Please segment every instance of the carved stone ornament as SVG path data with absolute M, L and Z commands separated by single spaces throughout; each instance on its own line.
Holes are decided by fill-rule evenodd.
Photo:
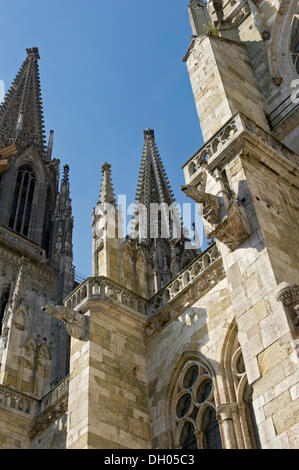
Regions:
M 181 190 L 185 193 L 186 196 L 191 198 L 196 202 L 202 204 L 202 214 L 205 224 L 205 231 L 207 238 L 215 238 L 228 246 L 232 250 L 236 249 L 240 244 L 250 236 L 251 232 L 250 228 L 244 208 L 240 204 L 235 196 L 231 196 L 226 214 L 220 222 L 220 202 L 218 197 L 214 195 L 205 192 L 206 180 L 206 172 L 204 169 L 200 178 L 200 183 L 197 185 L 181 186 Z
M 276 300 L 282 302 L 283 305 L 294 327 L 297 329 L 299 328 L 299 287 L 296 283 L 282 282 L 278 287 L 275 293 L 276 295 Z
M 50 305 L 42 308 L 44 312 L 53 316 L 59 320 L 62 321 L 68 334 L 73 337 L 80 340 L 87 340 L 88 334 L 87 330 L 88 322 L 88 318 L 80 313 L 73 310 L 67 307 Z
M 231 251 L 235 250 L 237 247 L 251 235 L 251 231 L 245 211 L 243 206 L 241 206 L 238 200 L 233 200 L 227 212 L 227 214 L 222 220 L 216 227 L 209 230 L 206 229 L 206 234 L 207 238 L 215 238 L 228 246 Z
M 233 411 L 239 407 L 239 403 L 234 402 L 236 403 L 227 403 L 219 405 L 216 410 L 216 417 L 219 423 L 222 423 L 227 420 L 232 420 Z
M 202 216 L 208 223 L 212 224 L 216 224 L 219 222 L 220 212 L 220 205 L 218 197 L 209 193 L 205 192 L 206 186 L 207 174 L 205 169 L 203 169 L 200 175 L 200 178 L 196 185 L 182 186 L 180 188 L 185 194 L 188 197 L 192 198 L 196 202 L 202 204 Z

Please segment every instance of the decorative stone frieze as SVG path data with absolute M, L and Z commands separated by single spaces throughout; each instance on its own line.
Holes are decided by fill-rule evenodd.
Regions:
M 53 316 L 59 320 L 62 321 L 68 334 L 73 337 L 77 339 L 84 340 L 88 340 L 88 318 L 80 313 L 75 311 L 68 307 L 62 306 L 58 306 L 51 305 L 41 308 L 44 312 Z
M 54 406 L 48 409 L 34 420 L 33 424 L 29 432 L 29 436 L 31 440 L 38 434 L 47 428 L 60 417 L 67 412 L 68 406 L 68 395 L 63 396 Z

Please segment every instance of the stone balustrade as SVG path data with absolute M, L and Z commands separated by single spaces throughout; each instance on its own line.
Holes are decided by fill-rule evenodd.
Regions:
M 259 126 L 250 119 L 241 113 L 236 113 L 221 129 L 198 150 L 183 166 L 186 185 L 191 184 L 196 181 L 202 165 L 206 164 L 212 167 L 216 165 L 219 159 L 222 159 L 224 155 L 230 151 L 233 142 L 240 146 L 242 142 L 241 136 L 249 135 L 259 140 L 277 153 L 286 158 L 293 164 L 298 165 L 298 156 L 282 143 Z
M 66 376 L 61 382 L 56 385 L 54 389 L 53 389 L 43 398 L 41 402 L 40 413 L 42 413 L 48 408 L 57 402 L 65 395 L 68 393 L 69 385 L 69 376 Z
M 152 298 L 148 306 L 148 313 L 150 317 L 158 313 L 167 303 L 172 301 L 188 287 L 211 266 L 221 258 L 220 254 L 215 243 L 213 243 L 207 250 L 202 253 L 194 260 L 168 284 L 157 294 Z
M 212 244 L 206 251 L 202 253 L 194 260 L 169 283 L 148 301 L 143 298 L 120 286 L 104 277 L 100 277 L 88 278 L 67 297 L 64 302 L 65 306 L 71 309 L 76 309 L 81 303 L 87 299 L 111 299 L 141 313 L 151 316 L 155 314 L 176 297 L 216 261 L 220 259 L 220 254 L 215 244 Z
M 73 291 L 64 301 L 65 306 L 72 309 L 76 309 L 85 299 L 110 299 L 139 312 L 145 314 L 146 312 L 146 300 L 106 278 L 102 276 L 100 277 L 96 277 L 88 278 Z
M 0 406 L 3 406 L 7 408 L 14 409 L 20 412 L 24 413 L 33 417 L 36 415 L 38 408 L 38 400 L 25 395 L 19 392 L 11 390 L 5 387 L 0 385 Z

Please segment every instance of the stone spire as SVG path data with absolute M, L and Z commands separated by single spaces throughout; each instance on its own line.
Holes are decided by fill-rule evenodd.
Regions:
M 151 205 L 156 204 L 160 207 L 161 204 L 168 208 L 165 213 L 161 211 L 161 217 L 164 217 L 165 227 L 169 224 L 168 210 L 172 212 L 172 222 L 179 223 L 180 218 L 176 210 L 176 202 L 157 147 L 155 141 L 154 131 L 148 128 L 144 130 L 144 144 L 137 187 L 136 198 L 136 209 L 135 214 L 132 219 L 131 226 L 135 231 L 141 223 L 144 229 L 146 228 L 146 236 L 142 236 L 143 230 L 139 231 L 141 238 L 151 238 L 151 229 L 157 227 L 160 234 L 160 222 L 153 220 L 151 216 L 153 207 Z M 139 203 L 145 206 L 147 222 L 144 217 L 140 211 Z M 178 225 L 178 230 L 180 230 Z
M 116 202 L 114 192 L 111 175 L 111 165 L 106 162 L 102 165 L 102 180 L 100 194 L 98 203 L 109 203 L 115 206 Z
M 148 209 L 150 204 L 151 203 L 166 203 L 170 205 L 175 202 L 174 196 L 160 156 L 155 141 L 154 130 L 149 129 L 147 128 L 144 132 L 144 144 L 140 169 L 136 195 L 136 202 L 144 204 Z
M 36 146 L 43 155 L 45 152 L 45 142 L 43 112 L 39 72 L 38 59 L 40 58 L 38 48 L 34 47 L 26 50 L 27 56 L 7 93 L 3 103 L 0 107 L 0 140 L 5 147 L 15 143 L 17 148 L 25 148 L 32 145 Z

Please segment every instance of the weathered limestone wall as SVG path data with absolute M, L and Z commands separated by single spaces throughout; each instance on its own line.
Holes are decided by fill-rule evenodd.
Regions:
M 29 436 L 28 434 L 32 421 L 31 417 L 26 417 L 23 413 L 16 410 L 9 410 L 0 405 L 0 449 L 28 449 L 30 446 Z
M 3 330 L 0 345 L 0 383 L 9 387 L 40 398 L 49 391 L 50 385 L 60 380 L 66 375 L 68 367 L 68 337 L 62 324 L 42 311 L 41 307 L 55 302 L 57 282 L 57 272 L 49 268 L 42 267 L 36 263 L 27 260 L 24 269 L 24 275 L 18 287 L 22 301 L 11 314 L 8 324 L 9 329 L 6 338 Z M 2 269 L 0 277 L 0 299 L 3 289 L 10 288 L 10 300 L 14 293 L 22 256 L 0 247 L 0 264 Z
M 247 181 L 252 197 L 257 218 L 264 237 L 274 276 L 278 284 L 285 281 L 294 282 L 299 283 L 299 274 L 298 269 L 299 263 L 298 252 L 296 249 L 298 242 L 298 213 L 299 189 L 290 185 L 290 181 L 286 179 L 286 175 L 280 174 L 273 169 L 253 159 L 244 162 L 244 167 Z
M 265 219 L 265 213 L 256 206 L 263 203 L 266 192 L 273 194 L 273 200 L 280 198 L 273 189 L 276 180 L 272 177 L 272 189 L 266 187 L 270 182 L 261 171 L 257 188 L 261 189 L 263 196 L 259 202 L 255 200 L 256 181 L 252 184 L 257 174 L 250 165 L 250 177 L 248 172 L 249 166 L 247 159 L 235 158 L 225 166 L 231 189 L 243 200 L 253 233 L 235 252 L 229 252 L 228 248 L 219 243 L 221 251 L 239 331 L 238 336 L 242 349 L 249 382 L 254 387 L 254 405 L 261 441 L 263 447 L 294 447 L 298 430 L 298 381 L 298 359 L 293 338 L 288 323 L 285 312 L 280 304 L 275 298 L 275 290 L 277 286 L 276 269 L 280 263 L 275 261 L 274 244 L 268 246 L 269 235 L 263 236 L 263 232 L 269 222 L 274 240 L 278 240 L 279 227 L 281 220 L 277 214 Z M 275 255 L 280 258 L 284 255 L 286 260 L 285 245 L 284 240 Z M 280 271 L 278 275 L 283 277 L 289 266 L 285 266 L 285 272 Z M 292 261 L 285 261 L 291 266 Z
M 118 305 L 101 302 L 89 306 L 85 314 L 90 317 L 90 338 L 88 342 L 79 341 L 72 338 L 71 353 L 68 418 L 67 448 L 150 448 L 149 419 L 147 391 L 147 382 L 145 368 L 145 353 L 143 325 L 144 321 L 143 316 L 128 309 L 120 311 Z
M 154 448 L 168 448 L 173 446 L 173 438 L 171 430 L 169 411 L 170 402 L 171 382 L 184 353 L 191 353 L 195 358 L 199 356 L 209 361 L 214 370 L 216 377 L 215 386 L 218 390 L 217 405 L 227 402 L 225 395 L 221 374 L 222 350 L 227 333 L 234 316 L 227 279 L 223 279 L 183 313 L 172 321 L 162 330 L 147 342 L 147 371 L 149 386 L 149 392 L 152 444 Z
M 66 449 L 67 425 L 67 413 L 66 413 L 60 417 L 50 424 L 44 431 L 40 433 L 31 441 L 30 446 L 31 449 Z
M 246 48 L 240 44 L 211 34 L 207 36 L 201 36 L 193 40 L 191 48 L 186 57 L 187 65 L 203 136 L 205 141 L 209 140 L 236 112 L 240 111 L 255 121 L 264 129 L 269 129 L 265 116 L 263 100 L 247 56 Z

